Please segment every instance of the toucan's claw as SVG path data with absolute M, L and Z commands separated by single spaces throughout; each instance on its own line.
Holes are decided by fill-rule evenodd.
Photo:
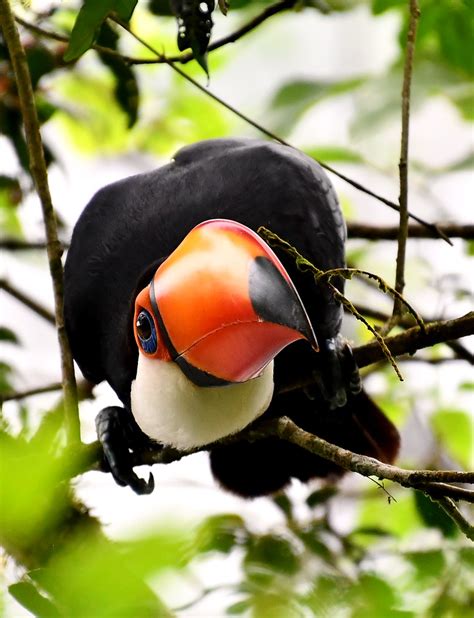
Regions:
M 362 385 L 358 367 L 353 356 L 351 348 L 346 340 L 340 335 L 334 338 L 329 338 L 322 341 L 320 349 L 320 353 L 322 356 L 322 365 L 316 376 L 319 388 L 325 400 L 328 402 L 331 409 L 339 408 L 345 406 L 349 396 L 358 394 L 362 390 Z
M 154 488 L 154 478 L 150 472 L 148 481 L 137 476 L 133 469 L 133 454 L 130 449 L 134 446 L 133 428 L 129 428 L 126 417 L 127 413 L 125 409 L 116 406 L 103 409 L 96 418 L 96 426 L 98 438 L 103 448 L 105 468 L 110 471 L 119 486 L 128 486 L 136 493 L 140 495 L 153 493 Z

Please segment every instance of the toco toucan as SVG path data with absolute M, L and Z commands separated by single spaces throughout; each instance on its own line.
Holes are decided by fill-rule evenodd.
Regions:
M 254 441 L 218 442 L 222 438 L 238 432 L 263 414 L 270 418 L 288 414 L 301 428 L 351 450 L 392 463 L 399 448 L 399 432 L 361 388 L 359 374 L 348 344 L 339 333 L 343 311 L 330 289 L 296 267 L 293 259 L 269 247 L 255 232 L 262 224 L 282 237 L 322 270 L 344 266 L 345 226 L 335 193 L 321 166 L 294 148 L 248 138 L 207 140 L 181 149 L 170 163 L 151 172 L 130 177 L 100 189 L 87 206 L 75 226 L 65 266 L 65 320 L 73 354 L 85 377 L 95 383 L 107 380 L 124 405 L 101 410 L 95 422 L 108 466 L 119 485 L 130 485 L 138 494 L 153 491 L 153 476 L 146 482 L 134 473 L 132 453 L 162 444 L 185 450 L 209 445 L 212 472 L 223 487 L 247 497 L 269 494 L 283 488 L 292 477 L 306 481 L 313 477 L 343 474 L 339 467 L 281 439 L 267 437 Z M 315 387 L 280 393 L 278 386 L 308 366 L 315 374 Z M 342 279 L 335 285 L 342 291 Z

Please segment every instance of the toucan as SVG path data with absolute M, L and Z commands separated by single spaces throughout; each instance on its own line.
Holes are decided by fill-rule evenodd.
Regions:
M 185 451 L 198 447 L 209 450 L 212 474 L 223 487 L 244 497 L 267 495 L 283 489 L 293 477 L 305 482 L 314 477 L 339 477 L 343 472 L 338 466 L 274 436 L 252 440 L 238 439 L 239 431 L 263 416 L 271 418 L 287 415 L 303 429 L 353 451 L 392 463 L 400 446 L 397 429 L 362 388 L 359 373 L 347 341 L 341 335 L 342 307 L 329 287 L 297 267 L 293 258 L 267 245 L 256 232 L 262 225 L 281 236 L 317 267 L 324 270 L 345 266 L 346 229 L 335 192 L 320 164 L 294 148 L 256 139 L 213 139 L 182 148 L 166 166 L 118 181 L 99 190 L 87 205 L 74 228 L 65 266 L 65 323 L 73 354 L 84 376 L 95 384 L 106 379 L 124 406 L 105 407 L 97 416 L 96 428 L 103 447 L 105 463 L 119 485 L 131 487 L 136 493 L 150 493 L 154 486 L 153 477 L 142 479 L 133 471 L 134 455 L 146 449 L 170 446 Z M 314 376 L 314 386 L 282 392 L 281 385 L 309 368 Z M 343 291 L 343 278 L 334 284 Z

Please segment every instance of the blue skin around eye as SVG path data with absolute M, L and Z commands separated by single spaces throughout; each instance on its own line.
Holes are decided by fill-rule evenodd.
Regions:
M 146 310 L 142 310 L 140 315 L 144 315 L 149 322 L 151 331 L 151 335 L 148 339 L 144 339 L 139 336 L 139 339 L 143 349 L 147 353 L 152 354 L 156 352 L 157 348 L 157 338 L 156 331 L 153 319 L 150 315 Z

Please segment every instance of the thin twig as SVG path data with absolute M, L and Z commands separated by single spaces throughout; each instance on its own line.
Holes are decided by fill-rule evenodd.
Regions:
M 132 36 L 156 56 L 156 59 L 135 59 L 108 48 L 93 44 L 91 48 L 101 53 L 120 57 L 124 61 L 130 64 L 159 63 L 168 65 L 188 81 L 208 96 L 268 137 L 288 147 L 294 147 L 283 139 L 239 111 L 203 86 L 198 82 L 175 66 L 175 62 L 188 61 L 186 54 L 174 57 L 168 57 L 160 53 L 137 35 L 125 24 L 115 20 L 120 25 Z M 394 210 L 399 211 L 399 206 L 392 201 L 372 191 L 363 185 L 319 160 L 318 162 L 323 168 L 337 176 L 358 190 L 374 198 Z M 24 27 L 42 36 L 63 42 L 68 43 L 69 39 L 63 35 L 57 34 L 39 27 L 17 17 L 17 21 Z M 435 224 L 430 223 L 409 212 L 409 217 L 428 229 L 436 237 L 441 238 L 451 245 L 452 243 L 448 236 Z
M 93 44 L 91 48 L 101 53 L 120 57 L 124 61 L 130 64 L 159 63 L 168 65 L 188 81 L 208 96 L 268 137 L 288 147 L 294 147 L 283 139 L 242 113 L 206 88 L 198 82 L 175 66 L 175 62 L 188 61 L 186 54 L 174 57 L 168 57 L 160 53 L 137 35 L 124 23 L 114 20 L 120 25 L 132 36 L 156 56 L 156 59 L 135 59 L 108 48 Z M 317 160 L 320 165 L 358 190 L 374 198 L 394 210 L 399 211 L 399 206 L 392 201 L 372 191 L 360 183 L 321 161 Z M 17 17 L 16 20 L 24 27 L 42 36 L 63 42 L 68 43 L 69 39 L 63 35 L 57 34 L 39 27 Z M 435 224 L 429 223 L 409 211 L 409 217 L 428 229 L 436 237 L 441 238 L 451 245 L 451 241 L 444 231 Z M 233 34 L 228 36 L 232 38 Z
M 446 513 L 454 522 L 460 530 L 464 533 L 466 537 L 473 541 L 474 541 L 474 526 L 467 521 L 462 514 L 452 499 L 448 497 L 441 497 L 434 500 Z
M 23 391 L 9 392 L 5 394 L 0 396 L 0 402 L 3 403 L 9 401 L 18 401 L 31 396 L 34 396 L 58 391 L 62 389 L 62 382 L 56 382 L 51 384 L 39 387 L 28 389 Z
M 69 37 L 43 28 L 37 25 L 27 21 L 16 15 L 14 17 L 16 22 L 26 29 L 42 37 L 46 38 L 67 44 L 69 44 Z M 99 45 L 94 43 L 91 48 L 100 53 L 119 58 L 127 62 L 133 61 L 133 59 L 123 55 L 119 52 L 110 48 Z
M 26 398 L 62 390 L 62 382 L 56 382 L 51 384 L 20 391 L 7 392 L 0 396 L 0 404 L 10 401 L 19 401 Z M 93 389 L 95 385 L 87 380 L 83 379 L 78 382 L 77 385 L 78 398 L 80 401 L 92 398 L 93 394 Z
M 9 52 L 18 92 L 28 149 L 30 170 L 41 205 L 47 242 L 47 252 L 50 271 L 53 284 L 56 326 L 60 346 L 64 400 L 65 422 L 68 438 L 71 443 L 80 442 L 80 431 L 76 388 L 73 361 L 64 325 L 63 302 L 63 271 L 61 259 L 62 251 L 58 237 L 56 220 L 48 183 L 48 177 L 34 95 L 26 55 L 18 33 L 9 0 L 0 0 L 0 13 L 2 17 L 2 28 L 3 36 Z
M 0 280 L 0 288 L 6 291 L 10 295 L 30 309 L 49 323 L 55 326 L 56 322 L 54 314 L 17 288 L 4 280 Z
M 211 52 L 222 47 L 235 42 L 256 28 L 271 17 L 294 7 L 298 0 L 281 0 L 281 1 L 267 7 L 260 13 L 234 32 L 210 44 L 207 49 L 207 52 Z M 176 56 L 161 57 L 149 59 L 136 59 L 130 58 L 126 60 L 130 65 L 150 64 L 160 64 L 168 62 L 179 62 L 182 64 L 186 64 L 194 59 L 194 54 L 190 51 Z
M 227 109 L 232 113 L 268 137 L 283 145 L 294 148 L 291 144 L 286 141 L 241 112 L 195 80 L 174 64 L 168 60 L 168 58 L 156 50 L 151 45 L 130 29 L 129 25 L 114 18 L 114 21 L 124 28 L 129 34 L 155 55 L 172 68 L 178 74 L 205 94 Z M 399 206 L 393 202 L 377 194 L 361 184 L 338 171 L 321 161 L 316 160 L 322 167 L 345 181 L 352 186 L 364 193 L 371 196 L 395 210 L 399 212 Z M 425 221 L 410 212 L 409 216 L 422 225 L 427 227 L 451 245 L 453 244 L 448 237 L 434 224 Z
M 410 109 L 411 84 L 412 78 L 414 54 L 418 21 L 420 13 L 417 0 L 409 0 L 410 17 L 409 21 L 404 69 L 402 93 L 402 118 L 401 141 L 401 150 L 399 166 L 400 188 L 399 204 L 400 208 L 400 213 L 396 267 L 395 288 L 398 293 L 403 294 L 405 283 L 405 271 L 406 245 L 408 234 L 408 161 L 409 139 Z M 399 299 L 395 299 L 393 310 L 394 323 L 403 312 L 403 306 Z
M 377 226 L 362 224 L 354 222 L 347 222 L 348 237 L 351 239 L 359 238 L 369 240 L 397 240 L 399 231 L 399 226 Z M 470 224 L 438 223 L 437 228 L 451 238 L 461 238 L 467 240 L 474 240 L 474 225 Z M 420 239 L 439 239 L 437 235 L 426 227 L 418 225 L 408 225 L 408 240 L 413 238 Z

